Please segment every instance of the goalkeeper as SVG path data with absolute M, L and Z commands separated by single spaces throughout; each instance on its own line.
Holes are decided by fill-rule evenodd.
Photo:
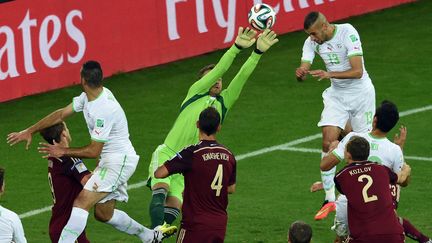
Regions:
M 152 228 L 165 222 L 172 224 L 179 215 L 182 204 L 182 193 L 184 189 L 184 180 L 182 175 L 176 174 L 163 179 L 158 179 L 154 178 L 154 171 L 166 161 L 175 156 L 177 152 L 188 146 L 199 142 L 198 135 L 199 131 L 196 125 L 201 111 L 211 106 L 217 109 L 221 116 L 221 123 L 223 123 L 227 113 L 238 98 L 244 85 L 256 66 L 262 54 L 278 41 L 276 33 L 267 29 L 256 38 L 256 31 L 249 28 L 244 29 L 240 26 L 235 42 L 222 57 L 216 65 L 212 64 L 201 69 L 198 74 L 198 80 L 189 89 L 186 97 L 182 103 L 180 108 L 180 112 L 173 126 L 167 136 L 163 144 L 158 146 L 153 153 L 149 168 L 149 176 L 148 185 L 152 191 L 152 197 L 149 207 L 149 213 L 151 217 Z M 236 56 L 240 51 L 253 45 L 256 41 L 256 48 L 226 89 L 222 91 L 222 76 L 228 70 Z

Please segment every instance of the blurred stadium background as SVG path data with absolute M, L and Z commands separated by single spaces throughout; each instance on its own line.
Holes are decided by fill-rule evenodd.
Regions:
M 106 85 L 114 93 L 126 112 L 132 141 L 141 158 L 139 166 L 130 181 L 129 203 L 118 205 L 143 224 L 149 225 L 148 206 L 150 192 L 144 185 L 151 153 L 163 140 L 177 116 L 180 104 L 200 67 L 218 61 L 225 50 L 213 51 L 231 45 L 229 30 L 218 26 L 225 19 L 215 20 L 210 1 L 203 1 L 206 15 L 208 32 L 197 32 L 196 18 L 187 19 L 186 13 L 200 9 L 191 1 L 151 1 L 148 9 L 160 9 L 155 15 L 147 16 L 146 9 L 133 9 L 135 1 L 125 2 L 120 9 L 111 9 L 117 4 L 112 1 L 95 1 L 85 6 L 83 1 L 43 1 L 43 6 L 25 7 L 30 2 L 18 0 L 0 4 L 0 11 L 7 17 L 0 19 L 0 48 L 6 48 L 6 52 L 0 52 L 1 70 L 0 79 L 0 134 L 5 139 L 0 145 L 0 165 L 6 168 L 6 194 L 1 197 L 0 204 L 16 212 L 21 216 L 28 242 L 49 242 L 48 227 L 51 197 L 47 179 L 47 163 L 37 152 L 37 143 L 42 140 L 36 135 L 29 151 L 25 151 L 23 143 L 11 148 L 5 142 L 7 133 L 23 129 L 52 111 L 67 104 L 82 91 L 79 86 L 56 89 L 78 83 L 80 65 L 84 60 L 101 58 L 107 76 Z M 294 70 L 298 66 L 305 34 L 301 31 L 281 35 L 279 43 L 263 56 L 236 105 L 230 112 L 218 140 L 233 150 L 238 160 L 237 193 L 230 197 L 228 226 L 226 242 L 286 242 L 286 231 L 292 221 L 300 219 L 312 225 L 315 243 L 328 243 L 333 241 L 332 216 L 318 223 L 312 219 L 322 202 L 322 193 L 309 193 L 310 184 L 319 179 L 319 166 L 320 130 L 316 126 L 322 107 L 321 93 L 329 85 L 328 81 L 317 82 L 312 77 L 301 83 L 295 81 Z M 404 114 L 399 123 L 408 126 L 408 137 L 404 153 L 412 168 L 412 183 L 402 190 L 399 214 L 407 218 L 427 235 L 432 236 L 431 188 L 432 156 L 431 126 L 432 116 L 432 52 L 431 43 L 432 1 L 422 0 L 348 19 L 343 18 L 371 11 L 407 1 L 362 1 L 371 7 L 349 5 L 351 1 L 294 1 L 293 12 L 283 12 L 286 8 L 281 1 L 267 1 L 274 6 L 278 3 L 280 8 L 275 30 L 282 33 L 300 29 L 304 14 L 312 10 L 322 11 L 338 23 L 349 22 L 357 28 L 362 39 L 366 67 L 376 88 L 377 102 L 386 99 L 393 100 Z M 92 242 L 139 242 L 135 238 L 122 234 L 90 217 L 86 232 Z M 67 121 L 73 137 L 73 147 L 88 144 L 89 138 L 82 114 L 78 114 Z M 153 30 L 154 25 L 168 25 L 170 13 L 165 13 L 165 7 L 177 3 L 178 37 Z M 252 49 L 242 51 L 224 78 L 225 87 L 250 54 Z M 254 1 L 241 1 L 237 6 L 235 31 L 240 23 L 245 25 L 247 12 Z M 55 40 L 56 30 L 55 10 L 61 21 L 58 43 L 38 50 L 45 43 L 38 37 L 43 29 L 50 40 Z M 25 53 L 26 34 L 21 24 L 29 28 L 33 49 L 32 63 Z M 90 11 L 99 5 L 102 18 L 112 18 L 108 24 L 99 23 Z M 127 37 L 124 15 L 135 21 L 147 21 L 130 26 L 135 34 Z M 227 21 L 231 1 L 222 1 L 221 9 Z M 16 73 L 9 55 L 14 47 Z M 16 99 L 19 97 L 53 89 L 57 90 Z M 95 168 L 95 161 L 86 160 L 87 167 Z M 11 35 L 7 28 L 13 29 L 13 42 L 8 42 Z M 322 61 L 317 61 L 314 67 L 323 67 Z M 80 30 L 84 34 L 84 43 L 79 36 Z M 116 30 L 109 36 L 103 36 L 110 30 Z M 148 67 L 134 72 L 122 72 Z M 137 55 L 121 56 L 133 52 Z

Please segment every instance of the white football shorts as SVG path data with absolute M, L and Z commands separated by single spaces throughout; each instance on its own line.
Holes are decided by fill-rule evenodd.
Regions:
M 322 94 L 324 106 L 321 116 L 321 120 L 316 124 L 320 127 L 327 126 L 336 126 L 342 129 L 344 129 L 349 120 L 354 132 L 366 132 L 372 130 L 372 123 L 376 108 L 375 103 L 375 88 L 372 86 L 365 90 L 360 92 L 350 94 L 338 92 L 331 87 L 327 88 Z
M 110 192 L 107 196 L 97 203 L 103 203 L 113 199 L 119 201 L 126 202 L 128 201 L 127 186 L 127 182 L 134 172 L 137 166 L 139 160 L 139 156 L 134 154 L 132 155 L 110 154 L 101 158 L 98 165 L 94 171 L 92 175 L 85 185 L 84 189 L 95 192 Z

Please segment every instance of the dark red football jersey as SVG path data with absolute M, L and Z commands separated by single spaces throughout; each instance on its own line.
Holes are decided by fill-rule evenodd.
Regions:
M 358 162 L 350 164 L 337 173 L 334 179 L 338 191 L 346 196 L 348 200 L 348 223 L 351 237 L 355 239 L 366 239 L 371 236 L 382 235 L 403 235 L 403 229 L 396 216 L 393 205 L 393 200 L 389 188 L 389 183 L 393 184 L 397 182 L 397 175 L 386 167 L 372 162 L 364 161 L 366 162 Z
M 175 157 L 164 164 L 170 173 L 168 174 L 183 173 L 185 182 L 184 199 L 182 210 L 182 229 L 191 230 L 225 229 L 227 224 L 227 214 L 226 210 L 228 203 L 228 186 L 235 184 L 236 180 L 236 161 L 234 155 L 226 148 L 215 141 L 207 141 L 203 140 L 199 144 L 190 146 L 184 149 Z
M 59 159 L 50 157 L 48 160 L 48 177 L 53 199 L 52 215 L 50 221 L 50 225 L 49 229 L 51 237 L 59 236 L 63 228 L 66 224 L 70 216 L 73 205 L 75 199 L 81 191 L 83 187 L 81 184 L 81 179 L 86 175 L 90 174 L 86 167 L 81 159 L 66 156 Z M 83 240 L 79 242 L 89 242 L 87 241 Z

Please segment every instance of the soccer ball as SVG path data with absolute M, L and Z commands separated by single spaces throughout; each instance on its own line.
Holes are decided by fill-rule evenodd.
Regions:
M 263 30 L 269 28 L 270 28 L 274 25 L 276 18 L 276 14 L 272 7 L 267 4 L 262 3 L 258 3 L 253 6 L 249 12 L 248 16 L 248 20 L 251 26 L 256 29 L 259 30 Z

